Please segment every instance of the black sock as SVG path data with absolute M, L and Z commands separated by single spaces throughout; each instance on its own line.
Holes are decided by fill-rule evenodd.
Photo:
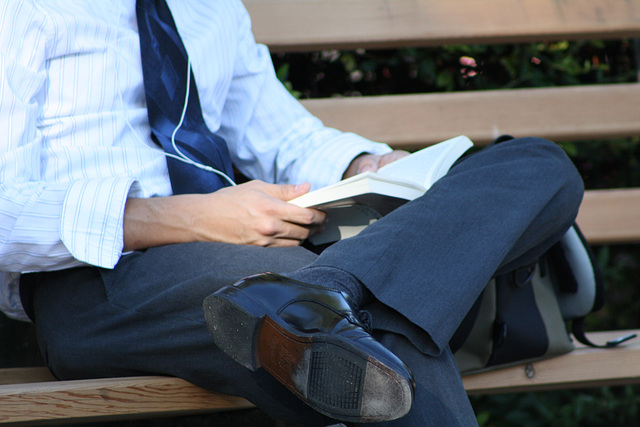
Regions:
M 286 277 L 306 283 L 325 287 L 344 292 L 350 297 L 358 308 L 369 299 L 369 292 L 359 280 L 349 272 L 334 267 L 322 266 L 310 266 L 285 275 Z

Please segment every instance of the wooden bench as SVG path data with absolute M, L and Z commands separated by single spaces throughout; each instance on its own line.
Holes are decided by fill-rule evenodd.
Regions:
M 255 36 L 275 52 L 309 51 L 327 49 L 419 47 L 451 44 L 508 43 L 560 40 L 617 39 L 640 37 L 640 3 L 636 0 L 445 0 L 244 0 L 252 16 Z M 460 134 L 466 134 L 477 144 L 485 144 L 501 133 L 542 136 L 557 141 L 640 136 L 640 83 L 626 84 L 468 92 L 304 100 L 304 105 L 328 125 L 402 148 L 417 148 Z M 252 407 L 245 399 L 211 393 L 180 379 L 163 377 L 141 377 L 67 381 L 55 381 L 46 368 L 0 369 L 0 423 L 104 420 L 132 417 L 202 413 Z M 580 348 L 569 354 L 544 361 L 463 377 L 464 384 L 470 394 L 511 392 L 640 383 L 640 341 L 633 341 L 621 348 L 609 350 Z M 588 240 L 594 244 L 637 243 L 640 239 L 640 188 L 623 188 L 610 190 L 587 191 L 579 216 L 579 222 Z M 602 342 L 623 332 L 594 333 L 591 338 Z
M 141 417 L 171 416 L 207 413 L 226 410 L 252 408 L 251 404 L 242 398 L 212 393 L 181 379 L 165 377 L 135 377 L 66 381 L 56 381 L 47 368 L 17 368 L 0 370 L 0 423 L 47 423 L 64 420 L 73 422 Z M 464 384 L 469 394 L 482 394 L 549 390 L 640 383 L 640 340 L 619 348 L 606 350 L 580 347 L 569 354 L 527 365 L 513 367 L 463 377 Z M 604 341 L 619 336 L 621 331 L 592 333 L 594 339 Z

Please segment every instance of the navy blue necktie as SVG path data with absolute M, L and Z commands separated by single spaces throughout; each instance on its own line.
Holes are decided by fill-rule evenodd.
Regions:
M 195 162 L 211 167 L 233 178 L 233 168 L 227 145 L 224 140 L 211 132 L 207 127 L 204 121 L 193 73 L 188 69 L 188 56 L 165 0 L 137 0 L 136 6 L 145 90 L 149 120 L 152 132 L 152 139 L 168 153 L 179 156 L 172 144 L 171 137 L 179 123 L 183 112 L 186 92 L 187 75 L 191 81 L 186 112 L 183 122 L 176 134 L 174 139 L 179 151 Z M 174 194 L 207 193 L 215 191 L 229 184 L 227 180 L 215 173 L 167 156 L 167 161 L 172 187 Z

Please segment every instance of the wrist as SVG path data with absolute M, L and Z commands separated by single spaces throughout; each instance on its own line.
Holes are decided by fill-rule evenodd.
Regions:
M 177 243 L 182 243 L 197 240 L 193 235 L 193 227 L 188 225 L 193 222 L 189 219 L 189 206 L 197 195 L 173 196 L 145 198 L 129 198 L 126 202 L 123 226 L 124 234 L 124 251 L 138 250 L 156 246 Z

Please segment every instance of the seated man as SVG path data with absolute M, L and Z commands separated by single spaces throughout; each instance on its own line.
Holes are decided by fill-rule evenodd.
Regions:
M 536 138 L 513 139 L 490 146 L 460 161 L 426 195 L 399 208 L 354 237 L 340 241 L 317 256 L 299 244 L 324 227 L 325 213 L 286 203 L 299 195 L 366 170 L 372 170 L 407 154 L 325 126 L 303 109 L 276 80 L 266 47 L 254 44 L 248 16 L 240 0 L 176 2 L 119 0 L 115 2 L 9 0 L 2 3 L 2 19 L 12 24 L 0 26 L 0 303 L 7 316 L 35 322 L 42 354 L 51 371 L 60 379 L 153 374 L 176 375 L 211 390 L 243 396 L 274 417 L 308 425 L 327 425 L 339 420 L 404 426 L 473 425 L 476 421 L 447 342 L 490 278 L 535 260 L 569 228 L 575 218 L 583 191 L 581 179 L 569 160 L 555 144 Z M 231 164 L 254 181 L 231 185 Z M 192 152 L 194 146 L 214 150 L 210 156 Z

